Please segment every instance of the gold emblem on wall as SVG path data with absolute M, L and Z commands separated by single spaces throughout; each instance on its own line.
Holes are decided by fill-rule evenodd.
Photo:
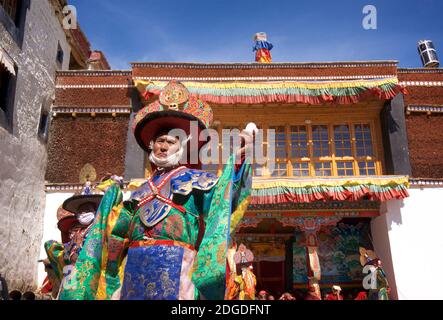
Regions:
M 81 184 L 85 184 L 88 178 L 90 182 L 95 181 L 97 176 L 95 168 L 90 164 L 88 163 L 83 166 L 84 167 L 80 170 L 79 179 L 79 180 Z

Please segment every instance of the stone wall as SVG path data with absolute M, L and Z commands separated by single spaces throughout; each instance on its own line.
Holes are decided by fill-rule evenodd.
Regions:
M 59 42 L 64 52 L 64 59 L 62 69 L 68 69 L 70 50 L 63 30 L 51 4 L 48 0 L 32 1 L 27 13 L 22 49 L 18 46 L 0 22 L 0 46 L 12 57 L 18 69 L 12 133 L 0 127 L 0 240 L 0 273 L 7 279 L 10 290 L 34 290 L 37 286 L 37 272 L 43 229 L 43 219 L 45 206 L 44 176 L 47 162 L 46 143 L 38 138 L 38 130 L 42 106 L 50 102 L 54 92 L 54 80 L 57 67 L 56 59 Z
M 443 151 L 443 117 L 441 112 L 430 112 L 409 110 L 408 107 L 415 106 L 434 107 L 439 110 L 442 110 L 443 104 L 443 69 L 399 69 L 399 80 L 407 86 L 408 93 L 404 98 L 406 110 L 406 125 L 407 129 L 410 159 L 412 170 L 412 177 L 417 178 L 426 178 L 443 179 L 443 159 L 441 155 Z
M 48 149 L 48 170 L 46 174 L 46 180 L 50 183 L 76 183 L 85 182 L 80 180 L 82 169 L 87 165 L 92 166 L 95 177 L 91 177 L 92 180 L 98 181 L 108 173 L 124 176 L 125 167 L 125 150 L 127 138 L 128 124 L 128 115 L 120 115 L 114 118 L 110 115 L 100 115 L 95 118 L 87 115 L 81 115 L 74 119 L 72 117 L 60 115 L 53 119 L 50 131 L 50 139 Z

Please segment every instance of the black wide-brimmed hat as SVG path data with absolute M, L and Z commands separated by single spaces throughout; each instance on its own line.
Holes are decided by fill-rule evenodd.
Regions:
M 65 200 L 62 206 L 63 209 L 70 212 L 74 214 L 80 214 L 79 209 L 82 205 L 88 203 L 92 203 L 94 206 L 96 211 L 103 197 L 103 195 L 97 194 L 93 194 L 91 195 L 75 195 Z
M 58 214 L 59 220 L 57 225 L 59 230 L 61 231 L 62 241 L 64 243 L 69 242 L 69 231 L 74 225 L 79 223 L 78 219 L 78 215 L 81 213 L 79 209 L 82 204 L 90 203 L 94 205 L 95 210 L 96 212 L 103 197 L 103 195 L 93 194 L 95 195 L 75 195 L 67 199 L 59 209 Z
M 211 107 L 206 103 L 194 96 L 191 96 L 186 87 L 178 81 L 171 81 L 167 86 L 162 89 L 158 100 L 141 109 L 136 115 L 132 124 L 132 128 L 136 141 L 145 152 L 150 152 L 150 143 L 158 133 L 175 129 L 181 129 L 189 136 L 191 134 L 191 124 L 194 120 L 197 124 L 197 131 L 193 139 L 198 139 L 201 131 L 209 128 L 213 120 L 213 113 Z M 208 141 L 198 141 L 198 149 L 208 142 Z

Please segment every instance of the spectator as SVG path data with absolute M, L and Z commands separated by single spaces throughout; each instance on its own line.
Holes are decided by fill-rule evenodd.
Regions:
M 29 291 L 27 293 L 26 291 L 23 295 L 23 300 L 35 300 L 36 297 L 34 293 Z
M 336 285 L 332 286 L 332 293 L 328 294 L 325 299 L 326 300 L 343 300 L 343 296 L 340 294 L 342 290 L 341 291 L 341 287 L 340 287 Z
M 267 300 L 275 300 L 275 297 L 273 295 L 269 295 Z
M 287 292 L 286 292 L 278 299 L 281 300 L 296 300 L 294 296 L 291 294 Z
M 9 300 L 21 300 L 22 296 L 22 293 L 20 291 L 14 290 L 9 293 Z
M 0 299 L 5 300 L 9 300 L 8 292 L 8 288 L 7 283 L 5 279 L 5 277 L 4 279 L 0 273 Z
M 354 300 L 368 300 L 367 293 L 364 291 L 360 292 L 359 292 L 357 296 Z
M 261 290 L 258 295 L 257 301 L 258 300 L 268 300 L 268 298 L 269 294 L 264 290 Z

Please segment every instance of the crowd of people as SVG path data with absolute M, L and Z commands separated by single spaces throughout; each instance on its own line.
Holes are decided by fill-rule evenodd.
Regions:
M 368 300 L 368 292 L 356 289 L 350 289 L 344 292 L 339 286 L 335 285 L 331 287 L 331 291 L 321 296 L 315 293 L 315 288 L 311 287 L 306 291 L 298 290 L 291 292 L 285 292 L 281 294 L 279 293 L 275 295 L 269 291 L 265 290 L 262 290 L 257 293 L 256 300 Z
M 9 291 L 6 279 L 0 274 L 0 300 L 36 300 L 36 296 L 33 292 L 29 291 L 22 293 L 21 291 L 15 290 Z

